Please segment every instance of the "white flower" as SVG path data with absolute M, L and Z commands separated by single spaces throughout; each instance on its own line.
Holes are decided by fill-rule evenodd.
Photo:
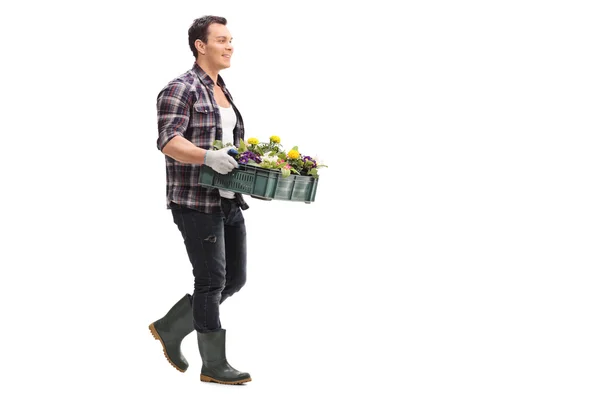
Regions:
M 262 161 L 277 163 L 278 159 L 277 155 L 271 155 L 271 152 L 267 152 L 261 157 Z
M 326 165 L 326 162 L 324 158 L 319 156 L 318 154 L 314 154 L 316 155 L 312 158 L 316 161 L 317 165 L 322 165 L 320 164 Z

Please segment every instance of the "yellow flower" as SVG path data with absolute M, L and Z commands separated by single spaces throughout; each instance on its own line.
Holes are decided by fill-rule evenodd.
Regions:
M 300 155 L 298 151 L 296 150 L 290 150 L 287 155 L 288 157 L 292 159 L 296 159 L 299 158 Z
M 249 138 L 248 141 L 249 144 L 255 145 L 259 144 L 259 140 L 256 138 Z
M 280 143 L 280 137 L 278 136 L 271 136 L 270 138 L 270 142 L 271 141 L 275 143 Z

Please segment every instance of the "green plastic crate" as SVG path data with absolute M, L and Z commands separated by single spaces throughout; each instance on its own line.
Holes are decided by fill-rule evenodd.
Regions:
M 284 179 L 280 171 L 267 169 L 248 165 L 241 164 L 228 174 L 224 175 L 216 173 L 213 169 L 204 165 L 200 167 L 200 184 L 204 186 L 222 189 L 249 195 L 253 197 L 265 200 L 272 200 L 301 201 L 308 204 L 315 200 L 316 192 L 319 179 L 311 176 L 290 175 Z

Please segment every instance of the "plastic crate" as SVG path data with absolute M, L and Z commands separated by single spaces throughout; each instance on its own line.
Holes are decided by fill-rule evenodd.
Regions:
M 248 165 L 241 164 L 228 174 L 224 175 L 216 173 L 213 169 L 204 165 L 200 167 L 200 185 L 210 187 L 222 189 L 249 195 L 253 197 L 265 200 L 270 200 L 301 201 L 308 204 L 315 200 L 316 192 L 319 179 L 311 176 L 290 175 L 284 179 L 280 171 L 267 169 Z

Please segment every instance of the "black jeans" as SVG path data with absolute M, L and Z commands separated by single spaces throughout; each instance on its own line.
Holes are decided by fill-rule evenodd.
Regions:
M 194 282 L 194 291 L 192 302 L 195 329 L 200 332 L 209 332 L 219 330 L 221 326 L 219 315 L 219 306 L 226 299 L 241 289 L 246 281 L 246 230 L 243 214 L 236 201 L 222 198 L 221 202 L 223 213 L 213 214 L 207 214 L 171 202 L 171 209 L 174 221 L 182 234 L 189 258 L 193 268 Z

